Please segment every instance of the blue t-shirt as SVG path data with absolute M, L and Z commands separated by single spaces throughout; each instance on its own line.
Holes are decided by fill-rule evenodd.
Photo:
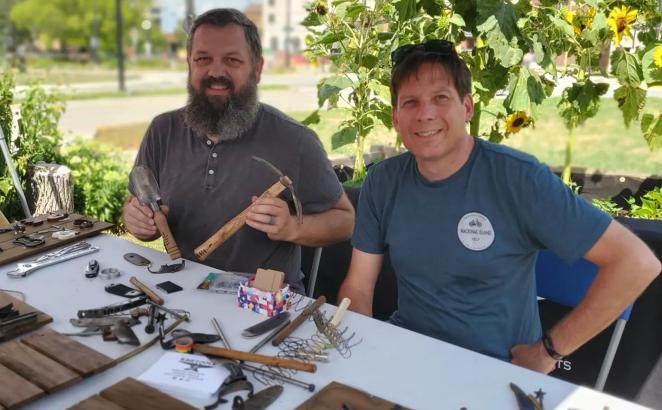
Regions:
M 396 274 L 398 286 L 398 309 L 391 318 L 392 322 L 412 330 L 501 359 L 508 359 L 512 345 L 537 341 L 542 333 L 537 306 L 534 268 L 538 251 L 546 247 L 567 261 L 577 260 L 589 250 L 610 224 L 611 218 L 572 192 L 544 165 L 531 156 L 501 145 L 475 139 L 475 145 L 468 160 L 456 173 L 441 181 L 429 182 L 419 174 L 414 157 L 409 152 L 384 161 L 371 168 L 361 190 L 352 245 L 363 252 L 378 254 L 388 252 Z

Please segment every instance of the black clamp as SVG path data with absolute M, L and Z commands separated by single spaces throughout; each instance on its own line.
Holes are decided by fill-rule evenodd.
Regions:
M 204 407 L 205 410 L 213 410 L 220 404 L 228 402 L 223 396 L 234 392 L 243 390 L 248 391 L 248 396 L 249 398 L 253 396 L 253 385 L 247 379 L 241 368 L 236 364 L 232 362 L 227 362 L 223 365 L 230 371 L 230 375 L 227 376 L 218 392 L 218 396 L 216 402 Z
M 160 270 L 156 271 L 151 270 L 151 265 L 147 268 L 149 272 L 155 274 L 168 273 L 172 273 L 177 272 L 183 269 L 185 265 L 185 259 L 181 261 L 183 262 L 174 264 L 168 265 L 167 264 L 161 265 Z
M 39 246 L 44 244 L 45 242 L 43 238 L 28 236 L 30 235 L 21 235 L 13 240 L 13 243 L 17 245 L 21 245 L 27 248 L 31 248 Z
M 87 229 L 93 227 L 94 223 L 94 221 L 84 218 L 78 218 L 73 221 L 74 226 L 78 227 L 80 229 Z

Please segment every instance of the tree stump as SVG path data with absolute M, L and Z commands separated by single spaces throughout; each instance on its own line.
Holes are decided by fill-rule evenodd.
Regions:
M 28 170 L 29 182 L 28 197 L 29 205 L 35 215 L 45 214 L 49 212 L 60 211 L 70 213 L 74 211 L 73 182 L 71 178 L 71 171 L 67 166 L 56 164 L 37 163 L 29 165 Z

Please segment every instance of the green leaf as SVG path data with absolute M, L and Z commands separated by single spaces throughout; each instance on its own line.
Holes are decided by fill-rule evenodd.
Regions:
M 626 127 L 629 127 L 631 121 L 638 118 L 640 112 L 645 104 L 646 98 L 646 91 L 638 87 L 633 87 L 624 85 L 614 91 L 614 98 L 618 103 L 619 108 L 621 109 Z
M 535 115 L 537 108 L 543 101 L 546 97 L 544 87 L 539 78 L 528 69 L 521 69 L 518 76 L 512 79 L 508 89 L 509 93 L 503 104 L 513 112 L 523 111 L 531 116 Z
M 519 48 L 516 37 L 512 37 L 510 40 L 503 32 L 499 23 L 495 16 L 490 16 L 478 29 L 485 32 L 486 36 L 486 42 L 490 48 L 494 51 L 496 57 L 502 66 L 509 67 L 519 64 L 523 56 L 523 51 Z
M 319 110 L 315 110 L 301 122 L 305 125 L 317 124 L 319 123 L 321 119 L 319 115 Z
M 641 61 L 642 65 L 644 80 L 648 85 L 657 85 L 662 83 L 662 68 L 656 66 L 653 57 L 656 47 L 654 43 L 644 54 Z
M 501 0 L 481 0 L 477 2 L 478 18 L 479 25 L 478 29 L 481 30 L 480 25 L 484 24 L 487 20 L 495 19 L 498 23 L 500 30 L 507 39 L 510 40 L 518 34 L 517 24 L 516 26 L 517 18 L 512 5 Z
M 441 14 L 442 10 L 442 7 L 434 0 L 421 0 L 420 3 L 426 13 L 432 16 L 436 16 Z
M 378 97 L 382 99 L 384 103 L 389 104 L 391 99 L 390 88 L 376 80 L 369 80 L 368 88 L 374 92 Z
M 328 100 L 333 104 L 337 102 L 338 94 L 344 89 L 349 87 L 353 84 L 347 77 L 341 76 L 334 76 L 322 80 L 318 88 L 318 106 L 322 106 L 325 101 Z
M 616 66 L 616 75 L 620 84 L 632 87 L 638 87 L 643 79 L 643 75 L 640 62 L 636 55 L 627 52 L 621 54 Z
M 463 18 L 460 14 L 456 13 L 454 13 L 451 17 L 449 21 L 452 24 L 459 27 L 464 27 L 467 25 L 466 24 Z
M 392 116 L 390 109 L 387 108 L 379 110 L 375 112 L 376 117 L 381 121 L 383 125 L 387 127 L 389 129 L 393 129 Z
M 411 19 L 415 17 L 417 13 L 417 4 L 416 0 L 395 0 L 391 3 L 396 7 L 399 22 L 404 22 Z
M 570 24 L 565 20 L 554 16 L 550 16 L 550 19 L 556 28 L 563 32 L 567 37 L 571 37 L 571 39 L 575 35 L 573 26 Z
M 332 145 L 332 149 L 334 150 L 345 145 L 351 144 L 355 142 L 356 137 L 357 133 L 357 129 L 353 127 L 345 127 L 333 134 L 331 138 Z
M 353 4 L 347 8 L 346 15 L 349 19 L 355 20 L 360 14 L 366 10 L 366 7 L 362 4 Z
M 576 82 L 570 87 L 564 89 L 558 104 L 559 113 L 564 120 L 565 124 L 568 129 L 572 129 L 583 124 L 589 118 L 595 116 L 600 107 L 600 97 L 606 93 L 609 87 L 607 83 L 594 83 L 587 79 L 585 82 Z
M 378 59 L 376 56 L 369 54 L 365 55 L 362 55 L 359 64 L 361 67 L 365 67 L 369 69 L 373 68 L 377 65 L 378 61 Z
M 658 113 L 655 115 L 651 113 L 646 113 L 642 116 L 641 125 L 641 130 L 650 150 L 654 151 L 662 147 L 662 114 Z
M 313 11 L 307 15 L 301 23 L 304 27 L 313 27 L 323 25 L 321 17 L 317 12 Z
M 391 40 L 394 36 L 394 33 L 392 32 L 380 32 L 378 33 L 377 34 L 377 39 L 380 41 L 387 41 Z
M 332 44 L 335 42 L 341 40 L 336 32 L 329 31 L 321 37 L 319 39 L 315 44 Z

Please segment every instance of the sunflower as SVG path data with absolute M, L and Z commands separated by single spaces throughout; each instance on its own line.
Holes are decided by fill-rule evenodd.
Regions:
M 653 60 L 656 67 L 661 68 L 662 68 L 662 45 L 659 45 L 655 47 L 653 54 Z
M 608 25 L 613 34 L 613 38 L 615 45 L 619 45 L 620 42 L 623 36 L 630 36 L 630 27 L 637 17 L 637 9 L 632 9 L 628 6 L 621 6 L 620 8 L 616 7 L 612 9 L 607 20 Z
M 576 35 L 580 35 L 584 29 L 591 29 L 592 25 L 593 19 L 596 13 L 596 9 L 592 7 L 588 6 L 583 6 L 578 8 L 574 11 L 569 9 L 563 9 L 563 15 L 566 21 L 572 25 L 576 34 Z
M 522 128 L 527 127 L 530 123 L 530 119 L 523 110 L 509 115 L 506 119 L 506 134 L 513 134 L 519 132 Z

